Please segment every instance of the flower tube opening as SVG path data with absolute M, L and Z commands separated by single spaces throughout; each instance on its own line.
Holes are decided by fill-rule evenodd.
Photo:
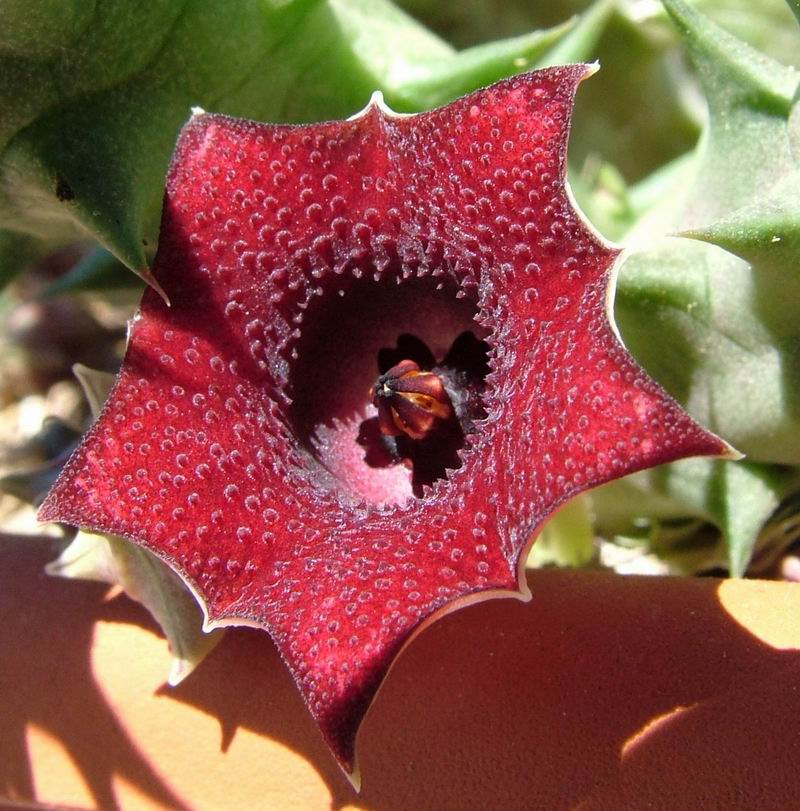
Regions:
M 486 332 L 475 320 L 478 309 L 475 294 L 437 276 L 403 278 L 403 271 L 377 280 L 371 276 L 341 278 L 335 289 L 324 289 L 303 309 L 299 336 L 291 347 L 289 422 L 301 445 L 325 473 L 317 481 L 346 501 L 365 499 L 370 503 L 394 504 L 425 495 L 426 487 L 461 465 L 460 454 L 484 413 L 482 405 L 484 379 L 488 370 Z M 423 371 L 441 376 L 453 405 L 451 417 L 424 436 L 388 436 L 381 431 L 372 392 L 377 378 L 403 359 L 412 361 Z

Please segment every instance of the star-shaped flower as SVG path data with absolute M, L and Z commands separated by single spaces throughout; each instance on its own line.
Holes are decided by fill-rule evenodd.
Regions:
M 729 446 L 696 425 L 637 365 L 621 344 L 609 319 L 617 250 L 604 243 L 576 213 L 565 184 L 567 138 L 575 89 L 592 67 L 575 65 L 521 75 L 419 116 L 395 116 L 378 99 L 349 121 L 300 126 L 275 126 L 199 113 L 181 134 L 167 184 L 159 249 L 153 272 L 172 306 L 150 289 L 133 323 L 125 361 L 110 400 L 40 510 L 43 517 L 129 538 L 173 565 L 205 607 L 208 627 L 244 624 L 265 628 L 275 640 L 327 742 L 345 770 L 353 774 L 355 733 L 374 694 L 400 649 L 431 619 L 467 601 L 498 595 L 528 597 L 522 569 L 530 540 L 555 509 L 577 493 L 633 471 L 690 455 L 726 454 Z

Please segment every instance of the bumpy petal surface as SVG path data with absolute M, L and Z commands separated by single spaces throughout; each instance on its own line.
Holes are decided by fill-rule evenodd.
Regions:
M 612 270 L 617 253 L 587 228 L 572 206 L 565 183 L 567 137 L 575 89 L 591 67 L 567 66 L 515 77 L 429 113 L 396 117 L 375 103 L 350 121 L 296 127 L 267 125 L 206 114 L 195 116 L 183 131 L 169 175 L 155 275 L 172 306 L 149 290 L 133 323 L 123 369 L 102 415 L 76 452 L 42 508 L 40 515 L 135 540 L 171 564 L 204 602 L 210 624 L 254 624 L 271 633 L 334 754 L 348 772 L 354 769 L 354 735 L 373 695 L 401 647 L 431 616 L 465 598 L 520 592 L 519 565 L 533 534 L 559 505 L 583 490 L 639 469 L 689 455 L 726 453 L 727 445 L 698 427 L 631 359 L 608 320 Z M 368 401 L 379 354 L 406 333 L 422 339 L 438 359 L 466 329 L 491 345 L 483 404 L 486 415 L 460 451 L 461 466 L 414 498 L 405 466 L 370 467 L 356 438 L 360 421 L 375 413 Z

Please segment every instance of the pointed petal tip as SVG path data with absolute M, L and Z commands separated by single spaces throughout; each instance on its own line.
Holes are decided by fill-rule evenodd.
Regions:
M 723 440 L 720 440 L 724 450 L 719 454 L 719 458 L 728 461 L 740 461 L 746 458 L 746 454 L 739 451 L 731 445 Z
M 362 778 L 359 760 L 354 747 L 354 753 L 349 757 L 332 746 L 326 741 L 327 744 L 334 761 L 341 771 L 341 772 L 353 789 L 356 794 L 360 794 L 362 789 Z
M 581 79 L 589 78 L 600 70 L 601 66 L 599 60 L 594 60 L 593 62 L 587 63 L 580 63 L 583 69 L 583 73 Z
M 349 117 L 346 121 L 355 121 L 372 113 L 376 113 L 387 118 L 404 118 L 414 114 L 400 113 L 392 109 L 386 102 L 382 91 L 376 89 L 372 94 L 366 106 L 362 109 Z
M 705 444 L 699 448 L 692 454 L 683 458 L 704 457 L 729 461 L 739 461 L 745 458 L 745 454 L 739 451 L 724 439 L 712 431 L 706 429 L 686 412 L 680 404 L 677 405 L 689 418 L 694 425 L 696 429 L 700 431 Z
M 137 271 L 137 273 L 159 296 L 167 307 L 171 308 L 171 302 L 167 294 L 156 279 L 149 268 L 150 267 L 144 267 Z
M 684 452 L 684 454 L 671 461 L 679 461 L 683 459 L 704 458 L 711 460 L 729 461 L 734 462 L 743 460 L 746 456 L 723 439 L 712 432 L 703 430 L 699 424 L 695 423 L 696 427 L 700 429 L 704 435 L 703 440 L 704 444 L 695 447 L 693 451 Z
M 346 768 L 342 767 L 345 776 L 348 780 L 356 793 L 360 795 L 362 784 L 362 780 L 360 770 L 360 766 L 356 763 L 353 767 L 352 771 L 348 771 Z
M 575 80 L 575 85 L 592 76 L 600 70 L 601 66 L 599 60 L 591 62 L 578 62 L 552 66 L 531 71 L 530 74 L 534 74 L 549 71 L 561 71 L 565 73 L 570 72 Z
M 51 523 L 59 521 L 59 516 L 52 497 L 55 486 L 46 496 L 36 513 L 36 520 L 40 523 Z
M 532 598 L 532 594 L 528 586 L 523 562 L 517 569 L 517 577 L 510 579 L 506 585 L 466 594 L 451 600 L 438 608 L 419 623 L 405 640 L 399 650 L 392 656 L 367 702 L 360 718 L 352 728 L 352 737 L 338 738 L 329 738 L 325 732 L 326 726 L 317 719 L 322 729 L 327 744 L 336 762 L 357 793 L 361 792 L 361 774 L 358 754 L 360 734 L 366 720 L 387 680 L 390 673 L 404 653 L 417 637 L 443 617 L 467 607 L 491 600 L 512 598 L 524 602 L 529 602 Z
M 387 107 L 382 91 L 378 90 L 374 90 L 372 94 L 369 101 L 368 106 L 376 107 L 380 109 Z

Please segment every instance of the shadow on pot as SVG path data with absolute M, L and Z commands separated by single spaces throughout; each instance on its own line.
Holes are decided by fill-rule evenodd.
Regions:
M 364 792 L 357 797 L 334 763 L 275 649 L 265 634 L 249 629 L 233 630 L 202 666 L 177 688 L 162 688 L 155 699 L 166 712 L 176 702 L 196 708 L 219 722 L 220 735 L 213 741 L 186 736 L 184 750 L 151 751 L 149 762 L 117 719 L 90 671 L 92 628 L 96 621 L 154 628 L 145 612 L 124 598 L 103 603 L 103 587 L 45 580 L 39 573 L 47 555 L 40 544 L 24 555 L 0 545 L 0 609 L 6 630 L 0 662 L 0 698 L 5 725 L 0 744 L 0 774 L 6 795 L 35 798 L 24 737 L 26 723 L 43 724 L 63 741 L 101 808 L 114 808 L 113 775 L 135 783 L 155 807 L 186 808 L 166 782 L 194 758 L 196 772 L 230 790 L 231 807 L 242 807 L 245 775 L 256 785 L 291 791 L 290 782 L 266 760 L 243 763 L 224 753 L 242 729 L 281 743 L 313 765 L 330 794 L 329 808 L 402 809 L 584 809 L 792 807 L 800 744 L 796 721 L 800 714 L 800 651 L 775 649 L 757 639 L 727 613 L 719 601 L 720 581 L 616 576 L 594 572 L 538 571 L 528 577 L 534 600 L 482 603 L 445 617 L 420 636 L 397 663 L 365 721 L 359 741 Z M 800 590 L 774 583 L 767 596 L 781 599 L 787 626 L 800 624 Z M 752 596 L 756 584 L 745 584 L 741 594 Z M 800 642 L 800 629 L 782 638 Z M 120 654 L 136 658 L 136 648 Z

